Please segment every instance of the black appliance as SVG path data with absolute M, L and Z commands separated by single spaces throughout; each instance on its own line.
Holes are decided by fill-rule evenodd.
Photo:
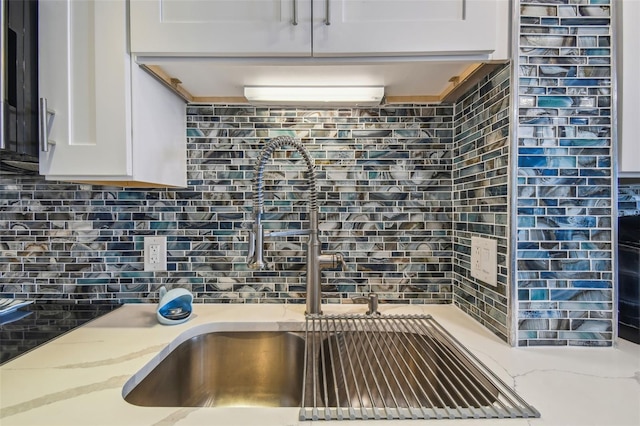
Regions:
M 0 137 L 0 173 L 21 173 L 38 171 L 38 71 L 37 67 L 38 49 L 38 0 L 0 0 L 0 10 L 2 30 L 0 31 L 1 57 L 1 74 Z
M 618 325 L 618 337 L 640 344 L 640 216 L 621 216 L 618 222 Z

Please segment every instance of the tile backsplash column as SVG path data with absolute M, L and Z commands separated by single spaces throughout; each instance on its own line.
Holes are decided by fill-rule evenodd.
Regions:
M 519 345 L 589 345 L 608 346 L 612 344 L 614 321 L 612 219 L 614 208 L 612 153 L 612 67 L 611 6 L 609 0 L 582 0 L 532 1 L 521 0 L 520 6 L 518 46 L 516 52 L 518 104 L 517 154 L 513 166 L 517 173 L 516 238 L 517 341 Z

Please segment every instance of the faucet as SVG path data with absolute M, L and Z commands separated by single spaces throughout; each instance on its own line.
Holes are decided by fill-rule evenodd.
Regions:
M 346 265 L 342 253 L 326 254 L 321 254 L 321 244 L 318 237 L 318 211 L 316 173 L 315 164 L 308 151 L 301 142 L 288 136 L 278 136 L 270 141 L 263 149 L 259 155 L 254 171 L 253 220 L 253 226 L 249 233 L 249 251 L 247 261 L 249 269 L 263 270 L 267 268 L 263 253 L 263 243 L 265 238 L 294 235 L 308 235 L 306 271 L 306 314 L 321 314 L 321 270 L 327 268 L 335 268 L 339 265 L 345 269 Z M 283 146 L 290 146 L 295 148 L 306 162 L 308 177 L 309 199 L 308 207 L 309 219 L 308 229 L 265 232 L 262 223 L 264 212 L 264 170 L 266 163 L 276 149 Z
M 368 304 L 368 310 L 365 315 L 382 315 L 378 310 L 378 296 L 374 293 L 369 293 L 369 296 L 360 296 L 352 297 L 352 301 L 356 303 L 365 302 Z

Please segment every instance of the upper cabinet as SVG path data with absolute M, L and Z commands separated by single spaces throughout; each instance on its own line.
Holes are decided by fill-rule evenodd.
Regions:
M 141 55 L 184 56 L 308 56 L 311 50 L 311 4 L 309 0 L 130 0 L 131 29 L 131 51 Z
M 499 38 L 505 36 L 503 41 L 508 42 L 507 34 L 498 34 L 508 28 L 508 1 L 501 0 L 313 0 L 312 5 L 313 46 L 311 55 L 316 57 L 329 56 L 456 56 L 477 55 L 492 59 L 507 59 L 506 45 L 499 46 Z
M 124 186 L 151 187 L 186 186 L 186 160 L 185 111 L 184 102 L 133 62 L 128 52 L 127 4 L 124 0 L 115 1 L 40 0 L 39 5 L 39 87 L 41 123 L 40 171 L 47 179 Z
M 618 177 L 640 177 L 640 61 L 640 30 L 638 24 L 640 20 L 640 2 L 636 0 L 622 0 L 614 3 L 617 8 L 616 18 L 617 52 L 618 115 Z
M 507 59 L 508 55 L 509 2 L 503 0 L 212 0 L 131 0 L 131 51 L 141 55 L 244 57 L 269 56 L 291 57 L 356 56 L 424 56 L 440 55 L 451 56 L 480 55 L 487 59 Z
M 137 63 L 142 64 L 184 93 L 186 98 L 193 101 L 242 101 L 243 85 L 369 85 L 384 86 L 387 99 L 437 101 L 481 63 L 507 61 L 510 57 L 511 25 L 511 0 L 159 0 L 129 0 L 131 51 Z

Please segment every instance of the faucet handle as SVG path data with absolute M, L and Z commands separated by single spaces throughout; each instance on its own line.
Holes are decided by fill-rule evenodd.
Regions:
M 368 296 L 360 296 L 352 297 L 353 302 L 358 302 L 362 301 L 368 303 L 368 310 L 365 315 L 382 315 L 378 310 L 378 298 L 377 294 L 370 292 Z
M 267 264 L 264 262 L 262 254 L 263 254 L 262 247 L 260 241 L 260 246 L 256 249 L 256 240 L 257 232 L 252 230 L 248 230 L 249 236 L 249 248 L 247 258 L 247 265 L 250 269 L 261 270 L 267 269 Z M 262 230 L 258 228 L 258 233 Z

